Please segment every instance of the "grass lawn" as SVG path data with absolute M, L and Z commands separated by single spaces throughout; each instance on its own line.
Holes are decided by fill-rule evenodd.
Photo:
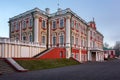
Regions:
M 30 70 L 34 70 L 47 69 L 60 67 L 72 65 L 75 65 L 80 64 L 80 63 L 71 59 L 51 59 L 49 60 L 16 60 L 18 63 L 26 69 Z

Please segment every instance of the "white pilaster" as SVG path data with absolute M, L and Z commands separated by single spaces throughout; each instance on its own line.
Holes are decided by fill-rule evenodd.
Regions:
M 39 16 L 40 15 L 36 14 L 34 16 L 35 20 L 34 18 L 34 42 L 37 43 L 38 43 L 38 30 L 39 20 Z
M 50 42 L 51 38 L 50 40 L 51 36 L 50 38 L 51 33 L 50 35 L 51 30 L 50 32 L 51 29 L 50 22 L 49 20 L 48 27 L 49 33 L 48 40 L 49 38 L 48 46 L 50 49 L 50 44 L 51 44 Z
M 66 47 L 70 47 L 70 16 L 67 16 L 66 19 Z

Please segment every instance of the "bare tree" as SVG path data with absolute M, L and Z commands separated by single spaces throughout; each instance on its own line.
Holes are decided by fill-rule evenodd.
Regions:
M 120 54 L 120 41 L 116 41 L 115 45 L 114 46 L 115 51 L 116 49 L 116 56 L 119 56 Z
M 109 44 L 105 42 L 103 46 L 106 48 L 109 48 Z

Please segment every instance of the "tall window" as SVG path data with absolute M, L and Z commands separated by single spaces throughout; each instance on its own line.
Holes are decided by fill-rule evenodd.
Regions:
M 29 35 L 29 41 L 32 42 L 33 41 L 32 34 L 31 32 Z
M 19 22 L 16 22 L 16 30 L 19 30 Z
M 64 19 L 60 19 L 60 28 L 64 27 Z
M 74 36 L 72 36 L 72 45 L 74 45 Z
M 72 26 L 71 26 L 73 29 L 74 25 L 74 21 L 72 21 Z
M 23 24 L 22 22 L 23 26 L 22 27 L 23 29 L 26 28 L 26 21 L 23 21 Z
M 46 42 L 45 37 L 45 36 L 42 36 L 42 44 L 45 45 L 45 40 Z
M 15 31 L 14 30 L 14 25 L 15 24 L 11 23 L 11 32 Z
M 79 30 L 79 26 L 78 25 L 80 24 L 76 23 L 76 29 Z
M 46 26 L 46 21 L 44 20 L 42 20 L 42 27 L 45 28 Z
M 55 29 L 56 27 L 56 21 L 53 21 L 52 24 L 52 28 Z
M 63 45 L 64 43 L 64 35 L 62 33 L 60 36 L 60 45 Z
M 33 25 L 33 19 L 31 17 L 29 22 L 30 26 L 31 28 Z
M 56 36 L 53 36 L 53 45 L 56 45 Z

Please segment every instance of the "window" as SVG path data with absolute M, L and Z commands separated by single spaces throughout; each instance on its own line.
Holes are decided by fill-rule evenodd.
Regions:
M 19 39 L 19 35 L 16 35 L 16 36 L 15 40 L 18 41 Z
M 83 39 L 81 39 L 81 47 L 83 47 Z
M 73 29 L 74 25 L 74 21 L 72 21 L 72 26 L 71 26 Z
M 25 32 L 22 36 L 22 40 L 24 41 L 28 40 L 27 39 Z
M 30 33 L 29 36 L 29 40 L 31 43 L 33 39 L 32 38 L 32 33 Z
M 26 39 L 26 36 L 23 36 L 23 41 L 27 40 Z
M 60 45 L 63 45 L 64 43 L 64 35 L 62 35 L 64 34 L 60 35 Z
M 45 37 L 45 36 L 42 36 L 42 44 L 45 45 L 45 40 L 46 42 Z
M 79 27 L 77 22 L 76 25 L 76 29 L 79 30 Z
M 16 30 L 19 30 L 19 22 L 17 22 L 16 25 Z
M 46 26 L 46 21 L 44 20 L 42 20 L 42 27 L 45 28 Z
M 78 45 L 78 38 L 76 38 L 76 45 Z
M 29 22 L 31 28 L 33 25 L 33 19 L 31 18 Z
M 15 31 L 14 30 L 14 26 L 12 22 L 11 24 L 11 32 Z
M 52 24 L 52 28 L 55 29 L 56 27 L 56 21 L 53 21 Z
M 72 36 L 72 45 L 74 45 L 74 36 Z
M 64 27 L 64 19 L 60 19 L 60 28 Z
M 26 27 L 26 21 L 23 21 L 23 26 L 22 26 L 24 30 Z
M 53 36 L 53 45 L 56 45 L 56 36 Z

